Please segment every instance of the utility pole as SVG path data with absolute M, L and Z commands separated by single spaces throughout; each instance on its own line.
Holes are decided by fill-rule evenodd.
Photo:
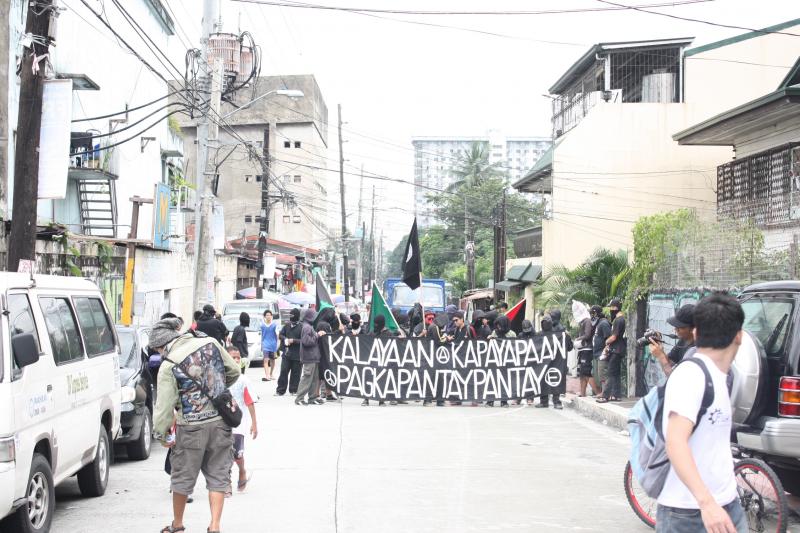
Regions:
M 372 287 L 372 281 L 377 278 L 375 264 L 375 252 L 374 233 L 375 211 L 375 185 L 373 185 L 372 192 L 372 201 L 370 231 L 369 243 L 370 243 L 369 272 L 368 286 Z
M 361 172 L 358 201 L 358 214 L 357 227 L 362 229 L 361 239 L 358 244 L 357 249 L 355 280 L 355 290 L 354 292 L 357 297 L 361 298 L 363 294 L 363 251 L 365 235 L 365 227 L 362 226 L 362 208 L 363 186 L 364 175 L 363 170 L 363 163 L 361 167 Z
M 494 293 L 495 301 L 499 301 L 500 291 L 496 288 L 497 284 L 501 281 L 505 274 L 506 250 L 506 193 L 504 189 L 500 205 L 495 209 L 494 232 L 494 262 L 493 275 L 495 288 Z
M 210 301 L 213 297 L 209 298 L 209 282 L 213 283 L 213 279 L 209 280 L 209 275 L 213 275 L 213 244 L 210 240 L 210 232 L 203 229 L 211 227 L 210 220 L 213 198 L 211 183 L 204 174 L 207 169 L 210 116 L 211 111 L 207 111 L 199 120 L 197 126 L 197 154 L 195 176 L 195 184 L 197 191 L 197 203 L 195 207 L 194 270 L 192 305 L 194 310 L 199 310 L 203 303 Z M 202 31 L 200 40 L 202 53 L 201 58 L 202 64 L 212 66 L 212 87 L 217 73 L 216 65 L 208 65 L 208 43 L 210 35 L 215 32 L 219 17 L 218 0 L 204 0 L 203 5 Z M 209 94 L 201 83 L 200 97 L 204 100 L 209 99 Z M 212 109 L 214 103 L 211 97 Z M 215 110 L 219 111 L 219 104 Z
M 383 237 L 383 230 L 381 230 L 379 245 L 379 258 L 378 269 L 375 276 L 376 280 L 383 275 L 384 260 Z
M 50 33 L 50 20 L 57 15 L 52 0 L 41 0 L 37 2 L 28 2 L 27 18 L 25 33 L 34 37 L 29 47 L 24 47 L 20 70 L 20 90 L 14 174 L 14 187 L 11 230 L 8 248 L 8 271 L 17 271 L 20 260 L 35 261 L 35 254 L 39 161 L 39 147 L 44 84 L 49 47 L 52 41 Z
M 214 299 L 213 280 L 214 273 L 213 218 L 213 210 L 214 198 L 213 183 L 217 172 L 216 157 L 211 157 L 212 149 L 215 154 L 219 144 L 218 139 L 219 126 L 215 121 L 210 121 L 208 128 L 206 158 L 204 162 L 203 183 L 200 210 L 200 223 L 195 232 L 195 251 L 197 255 L 197 267 L 195 273 L 195 288 L 193 296 L 193 305 L 195 310 L 199 309 L 203 303 L 213 303 Z M 212 114 L 218 116 L 221 102 L 223 67 L 222 58 L 217 57 L 214 62 L 212 73 L 210 110 L 205 120 Z
M 465 193 L 464 200 L 464 214 L 465 236 L 465 244 L 464 249 L 467 272 L 467 285 L 469 289 L 475 289 L 476 282 L 475 277 L 475 256 L 474 243 L 470 238 L 467 204 L 467 197 Z
M 349 302 L 349 290 L 348 255 L 346 237 L 346 222 L 345 199 L 344 173 L 343 168 L 344 164 L 342 130 L 341 104 L 338 104 L 338 127 L 339 149 L 340 198 L 341 204 L 341 237 L 343 249 L 343 282 L 345 302 Z
M 269 229 L 269 188 L 270 156 L 270 126 L 268 123 L 264 131 L 263 146 L 263 152 L 261 190 L 261 203 L 258 248 L 258 277 L 256 298 L 260 299 L 263 298 L 263 288 L 265 272 L 265 254 Z

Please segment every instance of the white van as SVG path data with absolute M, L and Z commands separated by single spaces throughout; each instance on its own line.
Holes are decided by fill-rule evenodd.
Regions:
M 101 496 L 106 490 L 111 456 L 111 444 L 120 427 L 120 402 L 119 349 L 112 321 L 97 285 L 87 280 L 71 277 L 45 276 L 0 272 L 0 461 L 0 518 L 6 517 L 1 525 L 9 530 L 27 532 L 48 532 L 55 508 L 54 487 L 76 472 L 80 490 L 84 496 Z

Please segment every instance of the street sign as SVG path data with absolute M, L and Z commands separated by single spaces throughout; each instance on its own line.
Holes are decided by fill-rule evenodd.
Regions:
M 171 192 L 170 188 L 167 184 L 161 183 L 156 183 L 155 187 L 153 207 L 153 247 L 157 249 L 170 250 L 170 208 L 169 210 Z

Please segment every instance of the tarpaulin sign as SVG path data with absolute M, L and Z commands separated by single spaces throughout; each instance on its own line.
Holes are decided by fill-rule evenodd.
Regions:
M 473 340 L 444 344 L 423 338 L 410 338 L 328 335 L 320 339 L 321 347 L 328 357 L 329 365 L 324 374 L 325 380 L 339 395 L 380 400 L 416 400 L 487 401 L 527 398 L 541 394 L 560 394 L 565 392 L 567 367 L 566 333 L 547 333 L 525 339 Z

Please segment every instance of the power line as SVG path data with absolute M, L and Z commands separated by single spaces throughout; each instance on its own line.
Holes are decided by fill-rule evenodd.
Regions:
M 584 8 L 537 10 L 485 10 L 481 11 L 425 10 L 370 8 L 337 6 L 322 5 L 289 0 L 233 0 L 239 2 L 284 7 L 336 11 L 391 14 L 422 15 L 500 15 L 504 16 L 561 14 L 582 13 L 625 10 L 643 8 L 666 7 L 709 2 L 715 0 L 680 0 L 632 6 L 622 6 L 602 8 Z
M 654 11 L 650 11 L 641 6 L 631 6 L 610 1 L 611 0 L 597 0 L 598 2 L 612 6 L 630 9 L 644 13 L 666 17 L 674 19 L 704 24 L 718 27 L 741 30 L 763 34 L 776 34 L 794 36 L 800 37 L 800 34 L 780 31 L 774 31 L 763 29 L 758 29 L 741 26 L 720 23 L 699 19 L 681 16 Z M 648 6 L 652 8 L 657 6 Z

